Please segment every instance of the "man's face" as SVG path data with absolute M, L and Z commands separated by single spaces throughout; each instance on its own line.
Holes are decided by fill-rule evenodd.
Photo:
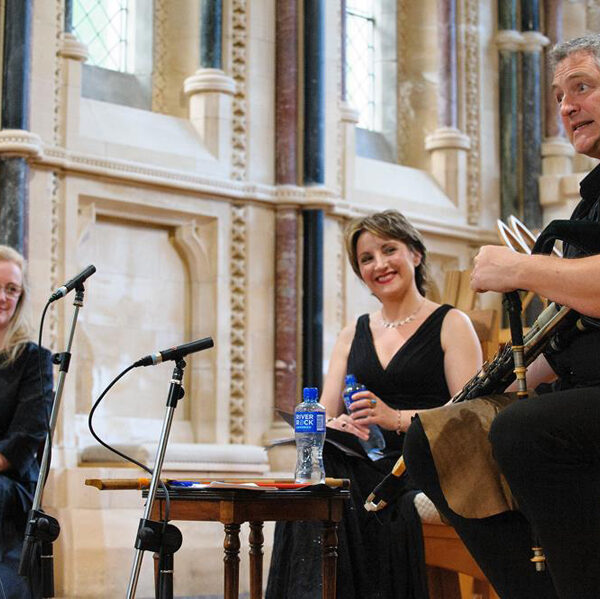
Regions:
M 591 54 L 584 52 L 578 52 L 570 55 L 558 63 L 555 69 L 552 87 L 560 108 L 560 114 L 565 130 L 570 141 L 577 152 L 595 158 L 600 158 L 600 68 L 595 58 Z

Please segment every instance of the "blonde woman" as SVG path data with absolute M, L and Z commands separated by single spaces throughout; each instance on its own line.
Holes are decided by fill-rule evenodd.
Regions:
M 18 252 L 8 246 L 0 245 L 0 598 L 21 599 L 40 596 L 37 581 L 28 582 L 17 574 L 27 514 L 31 506 L 39 471 L 36 455 L 39 446 L 45 434 L 52 396 L 52 372 L 50 352 L 42 348 L 39 354 L 37 345 L 31 341 L 32 333 L 28 317 L 28 291 L 24 259 Z M 40 380 L 40 362 L 43 367 Z

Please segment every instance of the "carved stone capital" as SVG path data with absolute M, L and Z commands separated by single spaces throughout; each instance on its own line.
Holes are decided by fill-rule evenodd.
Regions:
M 521 49 L 523 41 L 522 33 L 515 30 L 499 30 L 494 38 L 499 51 L 511 51 L 515 52 Z
M 204 68 L 199 70 L 191 76 L 185 79 L 184 84 L 184 93 L 187 95 L 206 92 L 213 92 L 231 95 L 235 94 L 235 83 L 234 79 L 225 74 L 221 69 Z
M 521 50 L 525 52 L 539 52 L 546 46 L 550 44 L 550 40 L 539 31 L 527 31 L 522 33 L 522 41 Z
M 561 156 L 572 157 L 575 153 L 573 146 L 569 143 L 567 139 L 562 137 L 549 137 L 543 141 L 541 148 L 542 157 Z
M 0 131 L 0 154 L 6 155 L 19 156 L 30 158 L 35 158 L 39 157 L 43 154 L 41 138 L 36 134 L 26 130 L 6 129 Z
M 350 124 L 357 124 L 360 118 L 360 114 L 358 110 L 352 107 L 346 102 L 340 102 L 340 115 L 341 121 Z
M 58 52 L 61 57 L 83 62 L 87 61 L 89 55 L 87 46 L 81 42 L 73 34 L 66 32 L 62 32 L 60 39 L 60 43 Z
M 441 149 L 452 149 L 469 150 L 471 145 L 469 137 L 457 129 L 448 127 L 444 127 L 436 130 L 436 131 L 425 138 L 425 150 L 430 151 Z

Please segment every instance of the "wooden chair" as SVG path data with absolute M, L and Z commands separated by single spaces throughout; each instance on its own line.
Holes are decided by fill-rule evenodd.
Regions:
M 498 599 L 497 595 L 472 557 L 452 527 L 442 523 L 432 505 L 428 508 L 416 501 L 417 508 L 423 521 L 423 535 L 430 599 Z M 462 310 L 468 315 L 472 322 L 481 345 L 484 361 L 490 360 L 499 348 L 499 317 L 496 310 L 481 310 L 475 309 L 476 294 L 470 288 L 470 270 L 463 271 L 450 271 L 446 273 L 442 302 L 449 303 Z
M 423 527 L 425 562 L 428 567 L 428 580 L 430 599 L 499 599 L 489 582 L 452 527 L 442 523 L 430 523 L 424 522 Z

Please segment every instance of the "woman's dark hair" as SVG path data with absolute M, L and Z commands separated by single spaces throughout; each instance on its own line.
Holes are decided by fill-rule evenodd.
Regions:
M 356 247 L 359 236 L 365 231 L 384 239 L 391 239 L 401 241 L 410 249 L 420 255 L 421 259 L 415 270 L 415 280 L 417 288 L 421 294 L 425 295 L 428 283 L 428 276 L 426 258 L 426 249 L 421 235 L 407 219 L 399 212 L 395 210 L 388 210 L 363 217 L 356 218 L 349 222 L 345 230 L 345 245 L 349 261 L 355 273 L 361 278 Z

